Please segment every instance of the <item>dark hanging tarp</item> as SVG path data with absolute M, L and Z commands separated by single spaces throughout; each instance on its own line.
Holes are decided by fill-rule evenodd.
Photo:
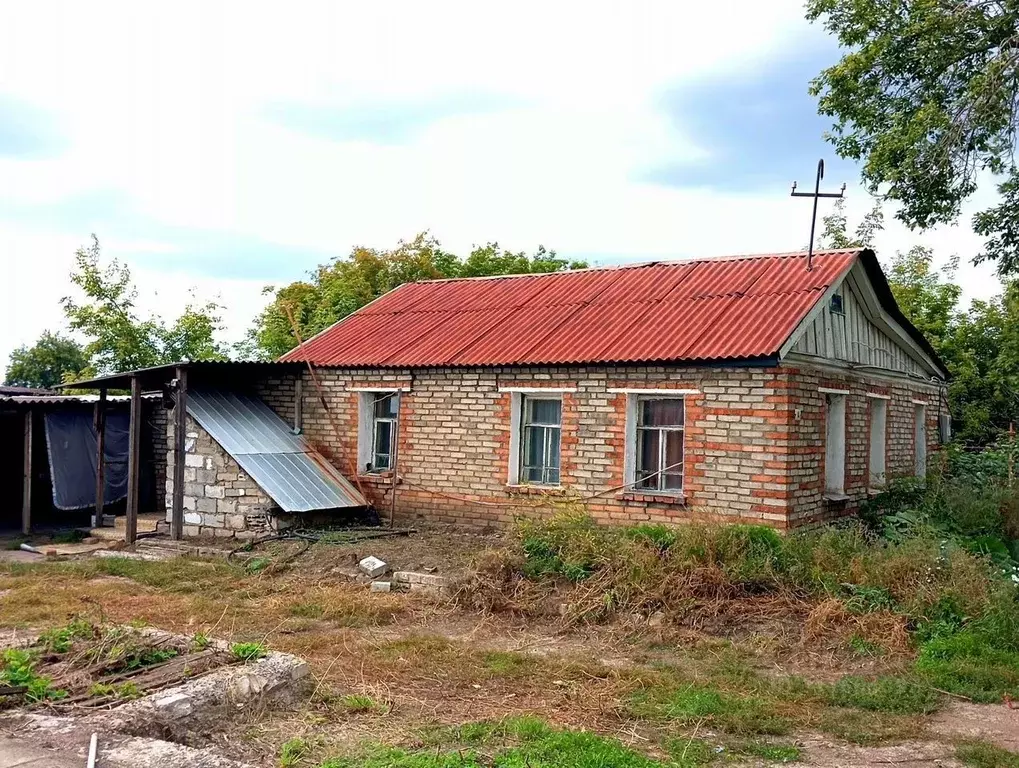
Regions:
M 61 510 L 73 510 L 94 507 L 97 470 L 97 437 L 91 410 L 70 409 L 45 413 L 46 436 L 52 483 L 54 505 Z M 105 445 L 105 480 L 104 503 L 111 503 L 127 498 L 127 464 L 129 440 L 129 412 L 122 410 L 106 412 Z

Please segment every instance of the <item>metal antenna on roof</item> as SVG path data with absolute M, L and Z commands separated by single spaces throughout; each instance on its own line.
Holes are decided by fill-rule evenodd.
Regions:
M 817 169 L 815 188 L 814 192 L 797 192 L 797 183 L 795 180 L 792 184 L 791 196 L 796 197 L 809 197 L 813 198 L 813 209 L 807 265 L 808 272 L 812 270 L 812 261 L 816 224 L 817 208 L 819 198 L 843 198 L 846 187 L 844 182 L 841 189 L 838 193 L 824 193 L 820 192 L 820 183 L 824 176 L 824 160 L 819 158 Z

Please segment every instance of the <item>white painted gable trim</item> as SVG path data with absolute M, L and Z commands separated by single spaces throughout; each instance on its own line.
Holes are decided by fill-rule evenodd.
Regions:
M 805 332 L 823 312 L 827 311 L 832 296 L 847 284 L 855 293 L 866 310 L 866 316 L 933 376 L 943 378 L 938 367 L 905 330 L 882 307 L 865 269 L 857 256 L 850 268 L 834 282 L 805 317 L 778 351 L 780 360 L 785 360 Z

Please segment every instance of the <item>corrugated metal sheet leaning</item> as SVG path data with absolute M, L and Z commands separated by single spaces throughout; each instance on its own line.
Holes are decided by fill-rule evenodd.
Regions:
M 187 411 L 240 466 L 284 511 L 293 513 L 367 506 L 367 502 L 361 494 L 300 436 L 294 434 L 290 427 L 261 400 L 234 392 L 198 389 L 188 392 Z

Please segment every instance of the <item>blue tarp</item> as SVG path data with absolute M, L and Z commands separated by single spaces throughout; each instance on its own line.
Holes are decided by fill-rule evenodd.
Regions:
M 73 510 L 94 507 L 97 470 L 97 437 L 91 410 L 69 409 L 45 413 L 45 425 L 54 504 L 59 510 Z M 129 440 L 129 413 L 123 410 L 106 412 L 104 503 L 111 503 L 127 498 L 127 464 Z

